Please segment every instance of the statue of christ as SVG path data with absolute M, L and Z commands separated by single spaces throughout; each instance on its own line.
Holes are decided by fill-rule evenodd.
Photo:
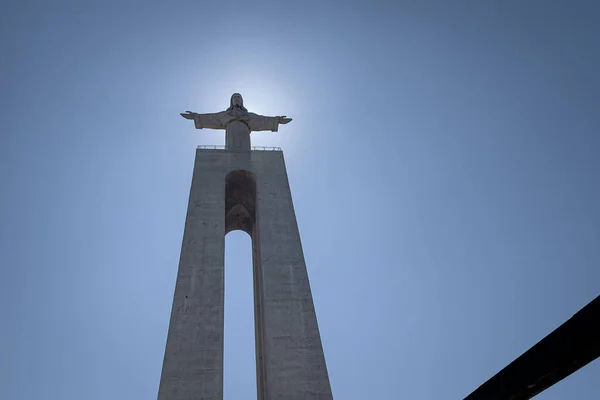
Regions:
M 189 111 L 180 114 L 187 119 L 194 120 L 196 130 L 205 128 L 214 129 L 222 129 L 226 130 L 226 147 L 246 150 L 250 150 L 250 140 L 249 136 L 251 131 L 270 131 L 277 132 L 280 124 L 288 124 L 292 119 L 285 116 L 276 116 L 274 117 L 264 116 L 249 112 L 244 106 L 242 97 L 240 93 L 235 93 L 231 96 L 230 103 L 230 107 L 226 110 L 221 112 L 200 114 Z

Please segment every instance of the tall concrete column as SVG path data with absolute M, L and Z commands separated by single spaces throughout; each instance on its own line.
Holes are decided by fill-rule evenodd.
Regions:
M 172 309 L 158 397 L 159 400 L 222 399 L 223 393 L 223 336 L 224 314 L 224 267 L 225 205 L 224 200 L 225 182 L 220 171 L 211 170 L 197 160 L 194 169 Z
M 331 399 L 332 395 L 326 366 L 306 267 L 287 174 L 282 153 L 276 153 L 269 157 L 268 168 L 257 174 L 256 241 L 255 245 L 260 256 L 259 261 L 257 277 L 260 281 L 261 292 L 255 294 L 256 300 L 262 307 L 262 327 L 263 341 L 262 356 L 265 361 L 265 386 L 264 399 Z
M 257 398 L 261 400 L 274 399 L 332 399 L 331 391 L 311 292 L 282 151 L 246 151 L 197 149 L 181 255 L 159 392 L 158 400 L 222 399 L 223 365 L 223 319 L 224 236 L 229 230 L 242 229 L 252 236 L 255 314 Z

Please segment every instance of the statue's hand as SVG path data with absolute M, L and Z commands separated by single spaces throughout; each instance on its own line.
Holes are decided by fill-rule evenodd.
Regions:
M 292 122 L 292 118 L 286 118 L 286 116 L 281 116 L 280 115 L 278 123 L 279 122 L 281 124 L 286 124 L 290 122 L 291 120 Z
M 196 113 L 190 111 L 186 111 L 186 113 L 180 113 L 181 116 L 187 119 L 192 120 L 193 120 Z

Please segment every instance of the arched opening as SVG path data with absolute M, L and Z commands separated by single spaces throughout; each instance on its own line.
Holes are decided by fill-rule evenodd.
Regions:
M 253 256 L 252 239 L 256 218 L 256 186 L 253 174 L 244 170 L 236 170 L 228 174 L 226 178 L 225 203 L 225 278 L 224 363 L 224 385 L 223 389 L 224 399 L 234 400 L 248 397 L 248 393 L 257 393 L 255 343 L 255 321 Z
M 241 230 L 251 235 L 254 227 L 255 219 L 256 197 L 256 184 L 252 173 L 244 170 L 237 170 L 229 173 L 226 178 L 225 203 L 225 226 L 226 234 L 234 230 Z

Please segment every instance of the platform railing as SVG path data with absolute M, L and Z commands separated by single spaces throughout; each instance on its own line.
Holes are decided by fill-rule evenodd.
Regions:
M 198 148 L 196 149 L 208 150 L 217 150 L 244 151 L 242 150 L 238 150 L 234 148 L 230 149 L 227 149 L 226 146 L 222 145 L 200 145 L 196 147 Z M 253 151 L 282 151 L 280 147 L 257 146 L 252 146 L 251 149 Z

